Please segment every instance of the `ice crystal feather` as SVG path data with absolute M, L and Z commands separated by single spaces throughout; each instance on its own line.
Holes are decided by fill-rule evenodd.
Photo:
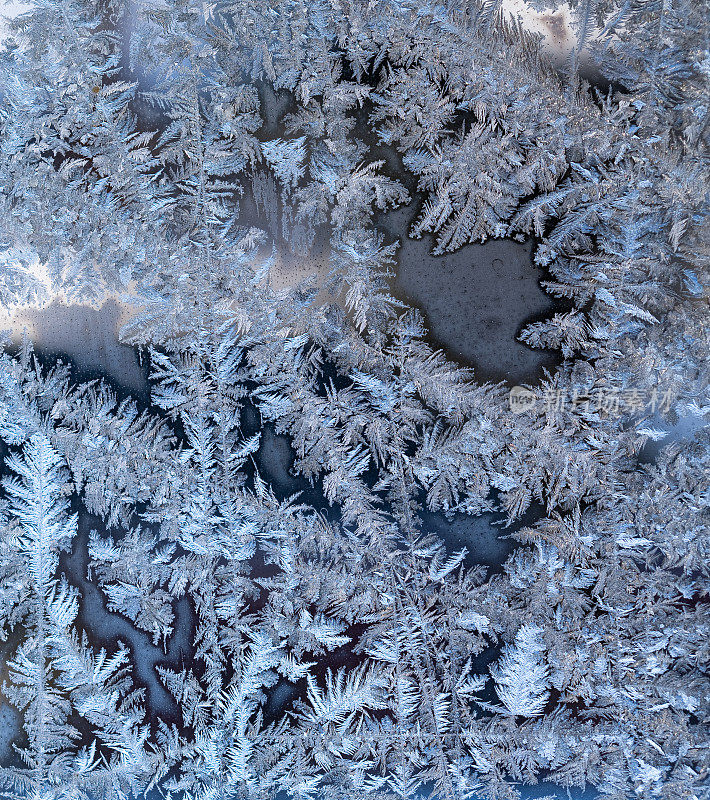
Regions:
M 521 628 L 516 635 L 514 644 L 505 648 L 502 657 L 491 672 L 496 685 L 496 691 L 508 714 L 532 718 L 541 714 L 549 698 L 548 681 L 549 670 L 544 661 L 544 647 L 540 641 L 541 629 L 535 626 L 529 625 Z

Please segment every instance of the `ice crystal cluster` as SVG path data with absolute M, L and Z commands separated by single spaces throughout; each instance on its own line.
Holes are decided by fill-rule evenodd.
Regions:
M 495 0 L 35 0 L 5 26 L 0 53 L 0 304 L 11 308 L 60 293 L 72 303 L 121 297 L 135 309 L 120 335 L 150 364 L 150 402 L 120 396 L 105 382 L 78 382 L 67 365 L 43 366 L 28 341 L 0 355 L 0 608 L 3 751 L 0 786 L 2 798 L 121 800 L 140 796 L 192 800 L 515 799 L 537 782 L 603 797 L 701 800 L 710 796 L 709 435 L 701 426 L 708 409 L 708 7 L 697 0 L 581 0 L 571 5 L 574 44 L 558 62 Z M 550 318 L 523 326 L 521 342 L 559 352 L 559 368 L 531 382 L 522 407 L 510 408 L 509 385 L 486 383 L 435 348 L 420 314 L 390 291 L 397 250 L 377 226 L 378 216 L 409 203 L 420 204 L 408 236 L 432 235 L 436 254 L 497 238 L 531 239 L 544 288 L 563 302 Z M 514 545 L 504 563 L 489 567 L 431 533 L 427 519 L 482 515 L 496 508 L 510 524 Z M 270 483 L 259 457 L 266 435 L 291 443 L 293 495 Z M 675 422 L 695 418 L 698 435 L 662 438 Z M 115 633 L 104 636 L 90 620 L 98 614 Z

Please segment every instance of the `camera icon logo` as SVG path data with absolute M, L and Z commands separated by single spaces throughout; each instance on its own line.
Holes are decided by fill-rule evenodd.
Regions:
M 534 392 L 521 386 L 516 386 L 511 389 L 509 396 L 509 403 L 512 413 L 519 414 L 530 410 L 536 405 L 536 396 Z

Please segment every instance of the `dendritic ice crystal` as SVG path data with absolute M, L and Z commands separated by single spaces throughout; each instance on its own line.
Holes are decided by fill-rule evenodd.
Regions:
M 0 28 L 0 499 L 0 800 L 520 800 L 524 798 L 710 800 L 710 467 L 709 6 L 699 0 L 448 0 L 30 0 L 5 3 Z

